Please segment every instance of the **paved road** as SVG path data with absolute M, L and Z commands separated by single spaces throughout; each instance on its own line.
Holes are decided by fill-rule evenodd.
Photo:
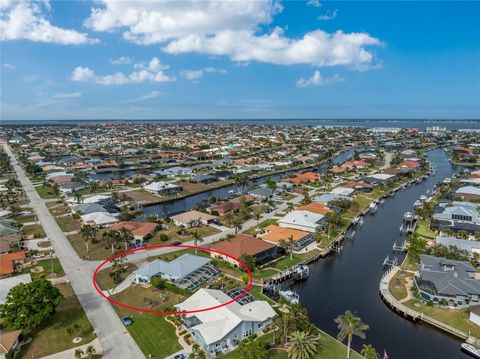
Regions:
M 103 357 L 107 359 L 133 359 L 145 357 L 135 342 L 126 330 L 111 305 L 97 293 L 92 284 L 91 279 L 97 263 L 85 261 L 80 258 L 47 208 L 23 170 L 18 163 L 8 146 L 4 145 L 5 152 L 10 156 L 12 165 L 30 201 L 30 205 L 34 210 L 58 257 L 80 302 L 98 337 L 103 349 Z

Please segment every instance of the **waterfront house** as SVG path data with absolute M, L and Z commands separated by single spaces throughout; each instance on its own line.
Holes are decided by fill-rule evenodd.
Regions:
M 190 182 L 197 183 L 202 183 L 204 184 L 213 182 L 217 181 L 217 177 L 207 174 L 197 174 L 190 179 Z
M 86 197 L 82 198 L 82 203 L 85 204 L 94 204 L 94 203 L 98 204 L 102 206 L 105 206 L 113 203 L 114 200 L 112 196 L 108 195 L 94 195 Z M 68 202 L 71 206 L 77 204 L 77 199 L 72 197 L 67 199 L 67 204 Z
M 318 229 L 323 228 L 324 222 L 324 215 L 319 214 L 304 210 L 296 210 L 287 214 L 283 217 L 278 220 L 278 225 L 281 227 L 285 227 L 313 233 Z
M 437 245 L 442 245 L 448 247 L 452 246 L 456 247 L 461 250 L 468 251 L 473 258 L 475 254 L 480 254 L 480 241 L 476 240 L 463 239 L 459 238 L 443 236 L 437 236 L 435 241 Z
M 322 215 L 326 215 L 328 213 L 332 212 L 332 211 L 329 207 L 322 203 L 316 202 L 315 202 L 308 203 L 310 204 L 299 206 L 297 209 L 311 212 Z
M 170 195 L 174 193 L 178 192 L 182 190 L 182 187 L 176 184 L 161 181 L 159 182 L 153 182 L 143 187 L 145 191 L 146 191 L 160 195 Z
M 177 177 L 178 176 L 189 176 L 193 173 L 192 168 L 186 167 L 177 166 L 173 167 L 162 169 L 154 172 L 160 175 L 165 176 L 166 176 L 173 179 Z
M 221 202 L 217 202 L 209 209 L 211 213 L 218 213 L 219 216 L 224 216 L 227 212 L 232 211 L 238 210 L 242 207 L 241 203 L 237 201 L 219 201 Z
M 201 284 L 207 281 L 216 275 L 220 270 L 211 264 L 211 259 L 204 257 L 187 253 L 170 261 L 158 259 L 151 262 L 134 271 L 136 284 L 149 283 L 153 277 L 159 277 L 171 282 L 179 288 L 186 289 L 191 291 L 196 289 Z
M 210 247 L 214 250 L 225 253 L 238 259 L 243 255 L 249 255 L 256 258 L 256 265 L 262 265 L 276 259 L 280 256 L 282 251 L 274 244 L 251 236 L 240 234 L 238 234 L 232 238 L 228 238 L 215 243 Z M 215 258 L 220 258 L 234 265 L 238 266 L 238 262 L 235 260 L 227 256 L 212 252 L 211 256 Z
M 213 357 L 220 353 L 226 353 L 236 348 L 241 340 L 260 333 L 266 329 L 276 315 L 272 307 L 265 301 L 255 300 L 242 305 L 238 302 L 234 302 L 226 306 L 222 306 L 212 311 L 199 312 L 186 314 L 184 321 L 185 326 L 195 342 L 203 349 L 208 356 Z M 220 290 L 202 288 L 188 298 L 183 302 L 175 306 L 178 311 L 186 311 L 195 310 L 201 307 L 215 307 L 232 300 L 232 298 Z
M 272 189 L 265 187 L 261 187 L 256 189 L 255 189 L 248 192 L 248 195 L 252 196 L 260 200 L 269 200 L 273 198 L 274 192 Z
M 422 299 L 438 304 L 443 303 L 447 304 L 452 307 L 463 307 L 471 305 L 476 305 L 480 303 L 480 280 L 475 268 L 468 262 L 452 260 L 426 255 L 420 255 L 420 263 L 417 272 L 414 278 L 414 282 Z
M 107 212 L 94 212 L 83 215 L 81 215 L 81 219 L 84 224 L 104 227 L 113 225 L 113 224 L 118 222 L 118 221 L 117 217 Z
M 338 187 L 330 191 L 330 193 L 347 197 L 353 197 L 354 193 L 354 189 L 346 187 Z
M 396 176 L 392 174 L 382 173 L 378 173 L 376 174 L 372 174 L 362 178 L 363 181 L 369 183 L 373 185 L 379 185 L 386 184 L 392 181 L 395 177 Z
M 313 202 L 316 202 L 328 205 L 330 202 L 340 200 L 345 200 L 352 201 L 352 198 L 350 197 L 332 193 L 327 193 L 313 198 Z
M 182 226 L 187 228 L 196 227 L 202 224 L 207 225 L 216 221 L 217 217 L 209 214 L 198 211 L 193 210 L 169 217 L 174 223 L 174 224 L 178 226 Z
M 476 325 L 480 326 L 480 305 L 476 305 L 471 307 L 470 306 L 469 320 L 476 324 Z
M 313 234 L 309 232 L 293 229 L 285 227 L 281 227 L 276 225 L 270 225 L 265 228 L 266 232 L 262 237 L 263 240 L 271 242 L 276 244 L 280 244 L 284 241 L 287 242 L 291 239 L 293 242 L 293 250 L 297 252 L 316 240 Z
M 435 208 L 435 212 L 432 217 L 431 226 L 433 229 L 444 230 L 450 229 L 456 231 L 464 230 L 470 233 L 474 234 L 475 232 L 480 230 L 480 214 L 477 207 L 479 206 L 475 203 L 467 202 L 460 202 L 455 201 L 451 202 L 445 202 L 441 203 Z
M 480 189 L 479 187 L 471 186 L 464 186 L 466 187 L 461 187 L 456 190 L 455 193 L 458 196 L 462 198 L 462 200 L 469 201 L 475 201 L 480 200 Z

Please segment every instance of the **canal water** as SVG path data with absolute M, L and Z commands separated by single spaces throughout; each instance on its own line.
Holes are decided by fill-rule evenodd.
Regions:
M 302 305 L 307 308 L 310 318 L 317 326 L 331 335 L 336 336 L 338 332 L 334 318 L 349 309 L 356 312 L 369 327 L 365 341 L 358 338 L 353 339 L 353 348 L 360 351 L 362 344 L 372 344 L 382 355 L 385 348 L 390 359 L 403 359 L 428 358 L 441 359 L 468 358 L 460 350 L 460 341 L 424 324 L 415 324 L 396 314 L 383 303 L 379 295 L 379 282 L 384 271 L 382 264 L 386 256 L 395 257 L 392 248 L 394 242 L 400 243 L 400 234 L 399 230 L 404 212 L 412 210 L 415 201 L 438 183 L 458 170 L 452 166 L 443 150 L 438 149 L 428 152 L 429 158 L 437 168 L 437 173 L 419 184 L 413 185 L 399 192 L 393 197 L 387 198 L 376 214 L 366 216 L 362 227 L 357 230 L 354 239 L 344 241 L 342 254 L 332 255 L 311 265 L 309 280 L 291 286 L 300 296 Z M 399 261 L 404 258 L 397 254 Z
M 156 205 L 144 207 L 143 210 L 143 218 L 153 214 L 163 217 L 172 215 L 192 209 L 200 206 L 212 197 L 219 199 L 227 198 L 232 196 L 232 192 L 238 192 L 239 189 L 237 185 L 228 186 L 201 193 L 181 199 Z M 342 163 L 347 159 L 352 156 L 354 150 L 347 150 L 332 158 L 332 164 L 338 164 Z M 298 170 L 294 170 L 283 173 L 270 176 L 270 178 L 276 180 L 294 173 L 298 173 Z M 320 173 L 325 173 L 328 168 L 328 164 L 324 164 L 312 169 Z M 267 180 L 268 176 L 266 176 L 249 182 L 247 186 L 255 183 L 262 184 Z

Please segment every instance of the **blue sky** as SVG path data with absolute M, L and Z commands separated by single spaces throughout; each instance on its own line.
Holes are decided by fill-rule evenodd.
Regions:
M 94 2 L 61 1 L 57 2 L 2 1 L 0 24 L 1 64 L 1 118 L 5 120 L 97 119 L 319 118 L 480 118 L 480 2 L 406 2 L 256 1 L 136 2 L 102 0 Z

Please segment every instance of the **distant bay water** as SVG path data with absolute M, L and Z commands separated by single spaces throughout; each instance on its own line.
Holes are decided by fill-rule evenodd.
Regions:
M 434 120 L 412 119 L 388 119 L 384 120 L 380 119 L 236 119 L 221 120 L 219 119 L 198 119 L 166 120 L 133 120 L 32 120 L 8 121 L 4 120 L 0 121 L 0 125 L 5 126 L 21 126 L 56 125 L 72 125 L 98 123 L 140 123 L 144 124 L 149 123 L 168 123 L 191 124 L 232 124 L 255 125 L 263 124 L 265 125 L 288 126 L 338 126 L 349 127 L 372 128 L 376 127 L 399 128 L 416 128 L 422 130 L 434 126 L 445 127 L 450 130 L 469 129 L 480 130 L 480 119 L 474 120 Z

